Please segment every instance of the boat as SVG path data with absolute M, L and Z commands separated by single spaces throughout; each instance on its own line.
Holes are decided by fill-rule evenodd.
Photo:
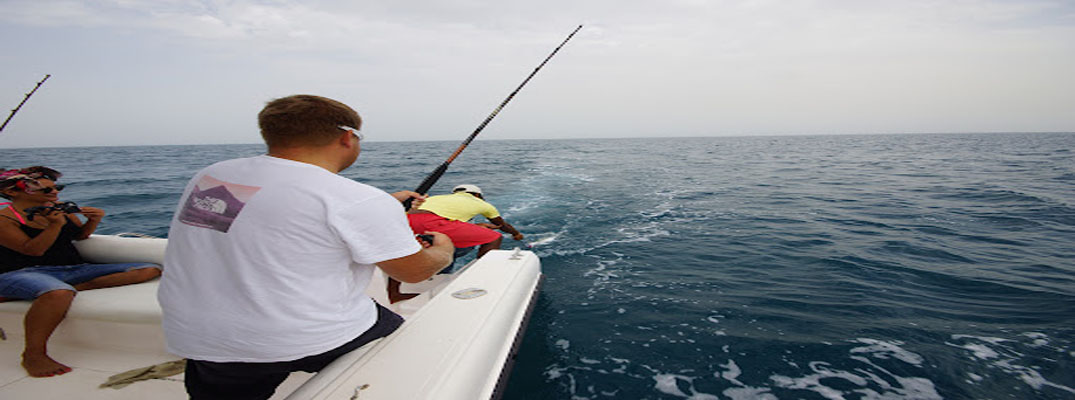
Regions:
M 417 297 L 394 304 L 387 303 L 386 277 L 378 268 L 366 293 L 375 300 L 407 319 L 396 332 L 343 356 L 316 374 L 294 372 L 277 390 L 272 399 L 314 400 L 347 399 L 495 399 L 501 396 L 543 279 L 539 258 L 531 251 L 517 250 L 493 250 L 452 273 L 437 275 L 421 283 L 402 285 L 402 293 L 420 293 Z M 115 375 L 181 360 L 165 350 L 160 307 L 156 300 L 157 280 L 140 284 L 79 292 L 71 308 L 49 342 L 50 356 L 74 369 L 70 373 L 48 378 L 30 378 L 20 365 L 24 339 L 22 319 L 31 302 L 14 300 L 0 304 L 0 399 L 40 398 L 119 399 L 187 399 L 182 374 L 134 382 L 121 388 L 99 387 Z M 167 239 L 108 235 L 94 235 L 76 244 L 86 261 L 101 263 L 124 262 L 163 262 Z

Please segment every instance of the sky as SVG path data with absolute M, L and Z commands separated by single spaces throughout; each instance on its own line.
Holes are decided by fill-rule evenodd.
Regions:
M 1075 132 L 1075 2 L 1068 0 L 780 0 L 675 0 L 413 1 L 277 0 L 0 0 L 0 109 L 12 110 L 45 74 L 52 74 L 0 134 L 0 148 L 70 146 L 259 143 L 256 115 L 268 100 L 293 94 L 315 94 L 337 99 L 355 108 L 364 117 L 363 134 L 373 141 L 462 140 L 579 24 L 585 27 L 544 67 L 480 135 L 478 140 L 832 134 L 1021 132 Z

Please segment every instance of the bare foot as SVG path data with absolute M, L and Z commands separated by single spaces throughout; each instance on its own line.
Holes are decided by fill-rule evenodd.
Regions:
M 22 365 L 31 376 L 36 377 L 49 377 L 57 375 L 61 375 L 71 371 L 71 368 L 56 361 L 44 354 L 38 355 L 29 355 L 24 353 Z

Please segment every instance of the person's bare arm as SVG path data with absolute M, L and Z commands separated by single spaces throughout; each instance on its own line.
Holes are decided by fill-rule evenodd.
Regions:
M 432 276 L 452 262 L 453 258 L 454 245 L 448 236 L 438 232 L 424 232 L 435 237 L 432 246 L 424 248 L 419 252 L 406 256 L 376 263 L 388 276 L 400 281 L 410 283 L 418 283 Z
M 488 220 L 497 227 L 492 229 L 498 229 L 502 231 L 513 235 L 513 240 L 521 240 L 525 237 L 510 224 L 505 221 L 502 217 L 496 217 Z
M 81 231 L 80 235 L 75 240 L 82 240 L 90 237 L 95 230 L 105 214 L 105 212 L 101 209 L 93 207 L 81 207 L 82 214 L 87 217 L 87 221 L 83 223 L 76 217 L 70 216 L 76 224 L 80 225 Z
M 19 227 L 18 223 L 11 221 L 4 221 L 0 227 L 0 244 L 19 253 L 31 256 L 42 256 L 52 245 L 58 237 L 61 230 L 66 220 L 66 214 L 60 211 L 53 210 L 43 216 L 49 221 L 49 225 L 45 228 L 43 232 L 32 238 L 25 234 Z

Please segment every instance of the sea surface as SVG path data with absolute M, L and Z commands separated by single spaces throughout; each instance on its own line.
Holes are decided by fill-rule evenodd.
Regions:
M 477 141 L 457 159 L 433 192 L 464 183 L 479 184 L 508 220 L 526 235 L 524 243 L 505 239 L 505 247 L 530 246 L 540 256 L 546 277 L 505 394 L 513 399 L 1075 399 L 1075 134 L 967 134 L 963 135 L 912 135 Z M 109 211 L 100 233 L 134 232 L 164 237 L 183 185 L 195 171 L 218 160 L 262 154 L 262 145 L 0 149 L 0 166 L 48 165 L 66 173 L 64 198 Z M 391 191 L 411 189 L 456 148 L 458 142 L 373 142 L 364 143 L 360 161 L 342 175 Z

